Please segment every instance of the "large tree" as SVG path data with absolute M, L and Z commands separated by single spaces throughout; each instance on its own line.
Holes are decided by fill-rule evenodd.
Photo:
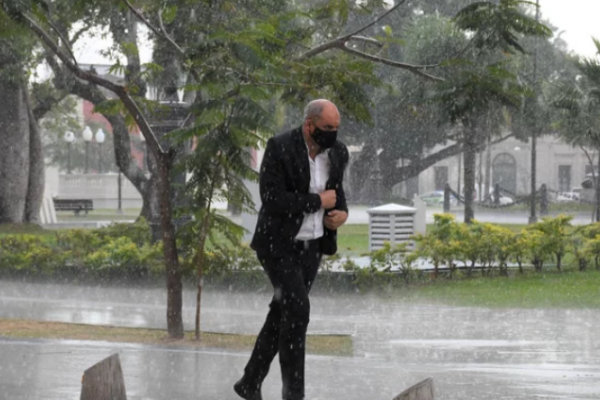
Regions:
M 261 141 L 259 134 L 273 124 L 272 103 L 281 103 L 301 108 L 311 98 L 328 97 L 338 104 L 344 114 L 353 116 L 358 120 L 368 120 L 371 103 L 366 88 L 380 85 L 381 81 L 374 73 L 374 65 L 383 64 L 407 71 L 417 77 L 434 82 L 445 82 L 442 77 L 433 75 L 429 65 L 415 65 L 387 58 L 369 49 L 359 49 L 356 44 L 394 44 L 393 38 L 380 37 L 373 31 L 378 24 L 403 6 L 405 0 L 384 11 L 383 1 L 330 1 L 298 4 L 275 0 L 206 2 L 198 0 L 183 3 L 152 0 L 130 2 L 126 0 L 61 0 L 42 7 L 43 1 L 3 0 L 3 18 L 10 18 L 33 33 L 49 53 L 48 61 L 55 71 L 55 81 L 90 98 L 117 124 L 136 124 L 145 138 L 156 165 L 156 180 L 167 281 L 167 323 L 170 337 L 183 336 L 181 269 L 173 222 L 172 180 L 181 144 L 194 139 L 197 149 L 213 148 L 206 143 L 226 143 L 227 147 L 200 156 L 191 169 L 197 177 L 190 182 L 209 197 L 213 194 L 202 186 L 212 181 L 213 168 L 202 168 L 202 160 L 213 157 L 219 160 L 220 176 L 229 177 L 228 185 L 240 182 L 236 177 L 251 176 L 247 169 L 238 164 L 244 157 L 231 157 L 245 147 L 256 147 Z M 76 20 L 111 21 L 117 9 L 126 23 L 125 40 L 115 39 L 126 63 L 118 62 L 114 68 L 127 70 L 124 82 L 116 82 L 81 68 L 69 45 L 79 36 L 73 29 Z M 537 34 L 546 33 L 539 25 L 529 31 L 531 20 L 518 12 L 519 0 L 502 0 L 500 7 L 491 2 L 476 3 L 488 9 L 472 18 L 462 28 L 473 32 L 474 47 L 514 49 L 518 33 Z M 158 116 L 164 107 L 143 97 L 149 72 L 157 74 L 167 98 L 180 88 L 192 94 L 193 102 L 185 125 L 163 138 L 148 120 Z M 133 32 L 134 19 L 150 28 L 153 39 L 166 50 L 157 52 L 157 63 L 141 67 Z M 359 28 L 345 29 L 351 15 L 367 15 L 379 9 L 380 15 Z M 509 15 L 518 15 L 517 25 L 503 26 L 497 23 Z M 127 149 L 129 141 L 123 134 L 123 144 L 115 135 L 115 150 Z M 100 87 L 112 92 L 119 100 L 107 100 Z M 116 154 L 119 167 L 124 170 L 127 161 Z M 241 189 L 234 194 L 247 199 Z M 132 165 L 125 170 L 138 174 Z M 206 200 L 196 202 L 202 207 Z M 158 54 L 170 54 L 161 59 Z M 470 76 L 477 82 L 476 73 Z
M 573 64 L 581 74 L 577 76 L 560 76 L 553 84 L 546 87 L 546 102 L 549 106 L 549 119 L 562 139 L 573 146 L 579 147 L 586 153 L 592 172 L 592 181 L 595 192 L 595 220 L 600 222 L 600 187 L 598 173 L 600 169 L 600 63 L 597 58 L 584 58 L 582 59 L 574 60 Z M 599 54 L 600 54 L 600 41 L 594 40 Z M 595 152 L 598 159 L 594 160 L 593 152 Z
M 51 105 L 34 102 L 28 80 L 33 60 L 32 55 L 35 43 L 31 35 L 0 14 L 0 22 L 17 34 L 9 35 L 0 35 L 0 100 L 0 144 L 3 150 L 3 155 L 0 159 L 0 223 L 37 223 L 44 192 L 44 161 L 39 127 L 38 122 Z
M 536 41 L 526 35 L 548 35 L 549 31 L 536 23 L 519 2 L 479 3 L 466 8 L 453 19 L 443 14 L 457 11 L 445 2 L 415 2 L 410 4 L 411 12 L 392 15 L 388 25 L 378 26 L 378 30 L 389 42 L 361 44 L 363 50 L 374 49 L 380 57 L 386 56 L 376 72 L 386 86 L 371 90 L 373 123 L 369 125 L 352 123 L 350 127 L 352 144 L 364 144 L 364 150 L 352 167 L 353 182 L 358 182 L 357 188 L 369 192 L 369 187 L 361 182 L 369 177 L 376 146 L 380 153 L 383 190 L 388 191 L 396 184 L 415 176 L 441 160 L 463 153 L 465 137 L 461 125 L 456 125 L 444 110 L 444 102 L 429 102 L 431 94 L 456 79 L 484 77 L 488 65 L 509 72 L 500 79 L 510 85 L 510 80 L 528 83 L 534 45 L 540 44 L 543 49 L 539 57 L 548 56 L 548 60 L 539 71 L 540 78 L 558 73 L 563 55 L 552 42 Z M 515 123 L 523 120 L 520 106 L 512 109 L 495 108 L 486 119 L 495 123 L 485 122 L 476 128 L 477 152 L 481 151 L 489 142 L 496 143 L 510 137 L 526 138 L 530 128 Z M 389 60 L 400 58 L 406 62 L 402 67 L 427 66 L 419 72 L 428 73 L 421 80 Z M 522 16 L 521 24 L 503 24 L 499 22 L 509 14 Z M 501 128 L 489 133 L 488 125 L 494 126 L 503 125 L 512 133 L 500 137 Z M 474 18 L 462 25 L 469 13 L 475 13 Z M 488 83 L 473 80 L 470 84 L 482 86 Z M 468 25 L 480 20 L 488 25 Z M 460 8 L 473 3 L 466 1 Z M 399 42 L 402 46 L 392 46 Z

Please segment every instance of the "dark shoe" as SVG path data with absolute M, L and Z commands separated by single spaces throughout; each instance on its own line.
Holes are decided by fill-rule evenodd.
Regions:
M 233 387 L 235 392 L 242 398 L 246 400 L 262 400 L 261 392 L 259 387 L 250 388 L 249 385 L 245 384 L 241 378 L 239 381 L 235 383 Z

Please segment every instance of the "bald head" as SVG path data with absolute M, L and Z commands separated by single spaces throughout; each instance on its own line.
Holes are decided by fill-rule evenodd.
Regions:
M 331 101 L 324 99 L 312 100 L 314 101 L 309 102 L 304 111 L 304 120 L 309 119 L 315 121 L 319 120 L 324 112 L 336 114 L 339 119 L 339 112 L 337 108 Z
M 338 109 L 331 101 L 325 99 L 313 100 L 306 106 L 304 114 L 303 134 L 307 143 L 312 150 L 318 151 L 320 147 L 313 136 L 317 131 L 321 131 L 321 136 L 330 133 L 335 137 L 340 124 L 340 115 Z

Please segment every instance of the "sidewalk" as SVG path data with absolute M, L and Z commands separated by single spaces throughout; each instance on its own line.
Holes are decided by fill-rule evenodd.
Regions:
M 537 310 L 468 308 L 423 304 L 406 304 L 388 299 L 355 295 L 331 297 L 315 296 L 311 299 L 312 314 L 308 334 L 325 333 L 352 334 L 356 354 L 352 358 L 307 356 L 307 400 L 344 400 L 391 399 L 407 387 L 429 376 L 434 377 L 440 400 L 522 399 L 543 398 L 596 399 L 600 397 L 600 342 L 596 340 L 600 325 L 600 310 Z M 129 399 L 160 400 L 235 400 L 231 385 L 240 376 L 249 352 L 209 350 L 188 350 L 179 348 L 70 341 L 17 341 L 0 339 L 0 400 L 78 399 L 83 370 L 117 351 L 121 357 Z M 0 318 L 20 318 L 79 323 L 158 328 L 165 328 L 165 293 L 164 289 L 124 288 L 107 288 L 20 283 L 0 281 Z M 267 311 L 270 293 L 241 293 L 208 291 L 203 298 L 203 330 L 237 333 L 257 333 Z M 280 375 L 276 363 L 264 386 L 264 399 L 280 399 Z M 189 329 L 193 326 L 195 293 L 185 291 L 184 296 L 184 324 Z

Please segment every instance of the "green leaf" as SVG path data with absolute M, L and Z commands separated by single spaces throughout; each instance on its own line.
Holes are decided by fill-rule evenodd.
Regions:
M 171 6 L 167 6 L 161 13 L 162 18 L 164 23 L 166 24 L 170 24 L 175 21 L 178 12 L 178 8 L 175 4 Z
M 454 20 L 458 27 L 466 31 L 474 32 L 473 41 L 476 47 L 480 49 L 498 49 L 509 53 L 520 52 L 524 54 L 525 50 L 518 41 L 523 36 L 534 36 L 548 38 L 552 36 L 552 30 L 523 12 L 521 6 L 530 2 L 519 0 L 500 0 L 499 5 L 488 1 L 482 1 L 474 3 L 464 8 L 455 16 Z
M 390 25 L 385 25 L 382 29 L 386 34 L 387 36 L 392 37 L 393 35 L 393 31 Z

